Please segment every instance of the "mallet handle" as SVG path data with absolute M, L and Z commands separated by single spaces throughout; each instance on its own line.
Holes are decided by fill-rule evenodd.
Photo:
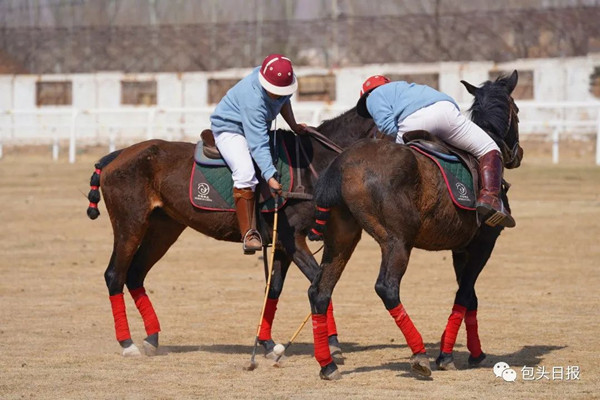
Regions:
M 303 328 L 312 315 L 313 314 L 309 312 L 309 313 L 305 318 L 299 327 L 285 346 L 284 347 L 286 351 L 292 343 Z M 282 358 L 283 354 L 282 354 L 277 357 L 275 361 L 277 362 Z
M 293 342 L 297 336 L 301 331 L 309 319 L 311 318 L 312 314 L 310 311 L 307 316 L 305 318 L 302 323 L 299 327 L 295 332 L 291 338 L 288 345 L 292 343 L 290 342 Z
M 272 249 L 270 258 L 270 262 L 268 266 L 268 275 L 263 304 L 259 321 L 257 328 L 256 338 L 259 336 L 263 318 L 267 302 L 268 296 L 271 280 L 274 261 L 274 257 L 277 237 L 278 211 L 279 196 L 276 196 L 275 201 L 275 206 L 273 228 L 273 232 Z

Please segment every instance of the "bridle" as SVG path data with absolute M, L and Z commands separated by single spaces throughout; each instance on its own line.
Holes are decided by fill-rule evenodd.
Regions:
M 508 156 L 508 160 L 504 160 L 504 165 L 509 165 L 513 164 L 518 156 L 519 152 L 520 144 L 518 138 L 515 142 L 512 147 L 508 146 L 504 139 L 508 134 L 512 126 L 513 120 L 513 114 L 515 118 L 517 123 L 519 122 L 517 113 L 515 110 L 516 106 L 513 99 L 509 97 L 510 100 L 509 105 L 509 117 L 506 129 L 504 133 L 501 137 L 496 134 L 490 130 L 486 131 L 488 134 L 500 148 L 501 152 L 504 157 Z

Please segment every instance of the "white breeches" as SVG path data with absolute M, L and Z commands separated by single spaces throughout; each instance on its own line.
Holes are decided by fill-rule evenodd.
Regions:
M 250 188 L 254 191 L 258 181 L 255 173 L 255 169 L 246 138 L 242 134 L 227 132 L 223 132 L 218 134 L 214 134 L 216 146 L 232 172 L 232 176 L 234 183 L 234 187 L 239 189 Z
M 425 130 L 436 136 L 445 142 L 470 153 L 479 158 L 488 152 L 494 150 L 499 151 L 499 148 L 493 140 L 481 128 L 461 114 L 454 104 L 448 101 L 440 101 L 417 111 L 410 115 L 398 124 L 399 129 L 396 140 L 397 143 L 405 143 L 402 139 L 402 135 L 407 132 L 415 130 Z

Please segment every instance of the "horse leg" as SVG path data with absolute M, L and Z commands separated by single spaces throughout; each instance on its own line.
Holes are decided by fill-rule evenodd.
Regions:
M 468 360 L 468 366 L 471 368 L 479 367 L 482 361 L 486 358 L 486 354 L 481 349 L 481 345 L 478 332 L 477 311 L 477 298 L 474 290 L 473 292 L 473 300 L 467 310 L 464 318 L 467 334 L 467 348 L 470 353 Z
M 353 218 L 335 218 L 337 212 L 332 214 L 332 218 L 328 223 L 330 227 L 328 232 L 336 232 L 335 236 L 327 232 L 324 236 L 324 247 L 323 262 L 308 291 L 312 314 L 314 346 L 314 354 L 321 367 L 320 378 L 326 380 L 334 380 L 341 379 L 341 375 L 333 358 L 329 347 L 328 324 L 328 309 L 330 308 L 332 292 L 356 246 L 361 236 L 361 229 Z
M 146 355 L 155 355 L 158 347 L 160 325 L 154 309 L 143 285 L 146 276 L 149 271 L 164 255 L 184 230 L 185 226 L 176 222 L 159 209 L 155 209 L 149 219 L 149 226 L 140 246 L 134 256 L 127 274 L 126 285 L 142 317 L 147 335 L 143 342 Z
M 109 294 L 115 325 L 116 337 L 123 349 L 123 356 L 139 356 L 140 352 L 131 339 L 126 313 L 123 290 L 132 261 L 149 227 L 149 218 L 153 209 L 147 188 L 138 178 L 125 175 L 105 172 L 103 183 L 105 203 L 110 216 L 114 239 L 113 250 L 109 264 L 104 275 Z M 129 167 L 138 171 L 142 171 L 141 167 L 134 165 Z
M 259 342 L 263 347 L 265 351 L 265 357 L 273 360 L 279 357 L 272 351 L 276 344 L 272 339 L 272 327 L 277 307 L 278 301 L 282 291 L 285 278 L 291 262 L 291 260 L 283 250 L 276 248 L 275 250 L 271 282 L 267 297 L 267 301 L 262 320 L 258 338 Z M 268 280 L 268 268 L 267 261 L 269 259 L 267 247 L 263 248 L 263 258 L 265 261 L 265 279 Z
M 382 254 L 382 260 L 379 275 L 375 287 L 376 292 L 382 300 L 386 308 L 402 332 L 413 355 L 410 360 L 412 370 L 416 373 L 423 376 L 431 376 L 431 371 L 429 362 L 421 335 L 413 323 L 400 300 L 400 284 L 407 267 L 411 249 L 398 239 L 393 238 L 390 238 L 380 243 Z
M 476 367 L 487 357 L 482 351 L 478 333 L 477 316 L 478 302 L 474 287 L 477 279 L 488 260 L 491 254 L 501 230 L 501 227 L 490 227 L 483 224 L 480 232 L 463 251 L 453 251 L 453 262 L 459 287 L 455 297 L 454 305 L 445 330 L 441 338 L 440 353 L 435 362 L 440 370 L 456 370 L 453 357 L 453 349 L 460 326 L 464 318 L 467 331 L 467 347 L 470 353 L 469 362 L 469 367 Z
M 123 292 L 128 270 L 135 252 L 140 243 L 145 227 L 140 227 L 140 232 L 125 232 L 115 229 L 115 239 L 113 252 L 108 266 L 104 275 L 109 294 L 114 321 L 116 337 L 123 350 L 122 355 L 127 357 L 141 355 L 138 348 L 132 341 L 126 314 L 126 310 Z
M 315 259 L 306 242 L 306 236 L 302 235 L 297 235 L 295 239 L 295 250 L 293 254 L 293 260 L 298 266 L 305 276 L 312 282 L 319 271 L 320 267 Z M 330 301 L 327 311 L 327 322 L 328 340 L 330 353 L 337 365 L 342 365 L 346 362 L 344 357 L 339 343 L 332 301 Z

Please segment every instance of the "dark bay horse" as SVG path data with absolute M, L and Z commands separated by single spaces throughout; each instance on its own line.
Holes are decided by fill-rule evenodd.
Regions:
M 407 267 L 412 248 L 429 250 L 452 250 L 454 267 L 459 287 L 455 299 L 455 303 L 442 338 L 440 355 L 436 361 L 440 369 L 454 369 L 452 353 L 458 330 L 464 318 L 466 324 L 470 366 L 477 366 L 486 356 L 481 350 L 477 327 L 477 298 L 474 287 L 477 278 L 490 256 L 502 228 L 479 225 L 475 211 L 462 210 L 454 205 L 448 193 L 441 172 L 431 160 L 409 147 L 387 141 L 366 139 L 355 144 L 343 152 L 321 176 L 316 189 L 316 205 L 322 209 L 331 208 L 324 236 L 325 243 L 322 268 L 308 291 L 312 309 L 315 356 L 321 367 L 321 378 L 326 379 L 338 379 L 342 377 L 327 350 L 326 311 L 332 292 L 359 240 L 363 229 L 379 243 L 382 254 L 380 271 L 374 288 L 402 332 L 413 354 L 411 361 L 412 370 L 421 375 L 429 376 L 431 371 L 422 338 L 400 301 L 400 283 Z M 461 81 L 474 97 L 470 118 L 496 141 L 503 153 L 504 166 L 509 169 L 519 167 L 523 154 L 519 141 L 517 108 L 511 96 L 519 78 L 515 70 L 510 76 L 486 82 L 479 88 Z M 508 206 L 504 189 L 503 202 Z
M 125 356 L 141 354 L 131 339 L 123 295 L 124 285 L 128 288 L 143 319 L 147 335 L 144 341 L 144 348 L 147 354 L 155 354 L 158 344 L 159 321 L 144 288 L 144 281 L 150 269 L 159 261 L 187 227 L 219 240 L 241 242 L 241 237 L 235 213 L 208 211 L 195 208 L 189 201 L 190 174 L 194 160 L 194 144 L 190 143 L 149 140 L 112 153 L 104 157 L 95 165 L 96 169 L 91 178 L 89 217 L 95 219 L 99 214 L 97 206 L 102 192 L 114 231 L 114 245 L 108 266 L 104 275 L 114 316 L 116 336 Z M 290 263 L 293 261 L 310 281 L 314 279 L 320 267 L 308 248 L 305 238 L 313 220 L 314 202 L 289 199 L 279 214 L 279 234 L 267 309 L 260 334 L 261 343 L 268 354 L 274 345 L 270 335 L 276 307 Z M 325 169 L 337 154 L 311 137 L 301 137 L 303 152 L 298 151 L 295 138 L 290 131 L 279 130 L 278 135 L 283 138 L 291 157 L 295 178 L 300 177 L 307 194 L 312 192 L 317 174 Z M 337 145 L 344 147 L 375 132 L 373 122 L 359 118 L 353 109 L 319 126 L 319 131 Z M 332 353 L 337 353 L 337 359 L 342 360 L 331 307 L 329 307 L 331 322 L 328 329 Z M 265 242 L 271 242 L 273 214 L 262 214 L 260 221 Z M 265 246 L 263 258 L 268 259 Z

